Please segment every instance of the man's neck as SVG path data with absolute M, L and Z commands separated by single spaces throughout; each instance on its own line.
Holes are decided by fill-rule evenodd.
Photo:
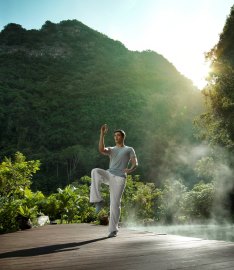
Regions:
M 116 143 L 116 147 L 124 147 L 124 143 Z

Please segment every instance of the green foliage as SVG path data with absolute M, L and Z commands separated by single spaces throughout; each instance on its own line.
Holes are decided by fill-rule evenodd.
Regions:
M 233 92 L 234 84 L 234 45 L 233 40 L 234 32 L 233 28 L 234 18 L 234 7 L 233 5 L 229 16 L 226 21 L 223 31 L 220 36 L 219 42 L 214 47 L 207 55 L 207 59 L 211 62 L 211 71 L 208 80 L 208 85 L 203 91 L 203 95 L 205 96 L 207 109 L 206 113 L 202 114 L 200 118 L 197 122 L 197 124 L 200 128 L 201 137 L 209 140 L 212 145 L 218 144 L 232 151 L 234 146 L 234 126 L 233 122 L 234 114 L 234 90 Z
M 130 223 L 134 222 L 146 224 L 153 222 L 168 224 L 173 223 L 182 223 L 196 221 L 202 222 L 210 218 L 214 209 L 215 191 L 215 186 L 211 183 L 206 184 L 202 182 L 194 186 L 192 190 L 187 190 L 180 180 L 170 179 L 166 180 L 162 188 L 157 188 L 154 183 L 143 183 L 138 176 L 128 176 L 126 188 L 122 198 L 122 211 L 121 220 L 126 223 Z M 106 226 L 108 222 L 109 202 L 109 193 L 108 188 L 102 188 L 102 195 L 105 200 L 104 208 L 100 211 L 98 215 L 95 213 L 95 209 L 89 202 L 89 188 L 91 179 L 86 176 L 74 182 L 74 185 L 69 185 L 46 197 L 40 192 L 34 193 L 27 187 L 21 196 L 21 199 L 12 197 L 0 197 L 0 232 L 7 232 L 20 229 L 20 222 L 23 218 L 30 219 L 35 226 L 36 224 L 36 217 L 41 214 L 48 215 L 51 221 L 59 219 L 61 223 L 82 222 L 95 222 Z
M 0 165 L 0 196 L 4 196 L 8 197 L 12 196 L 17 197 L 21 197 L 26 188 L 27 188 L 31 185 L 31 181 L 33 174 L 35 174 L 39 169 L 40 162 L 38 160 L 36 161 L 26 161 L 25 157 L 22 153 L 18 152 L 15 154 L 15 158 L 13 161 L 9 158 L 5 158 L 4 160 Z
M 147 220 L 152 220 L 156 219 L 156 215 L 158 208 L 158 199 L 160 195 L 160 190 L 155 187 L 155 184 L 151 183 L 144 183 L 140 181 L 139 176 L 131 177 L 133 176 L 128 176 L 124 196 L 123 194 L 122 213 L 122 218 L 130 221 L 143 220 L 147 223 Z
M 228 159 L 228 167 L 233 168 L 234 162 L 233 156 L 234 144 L 234 64 L 234 45 L 233 41 L 234 33 L 234 6 L 231 7 L 230 14 L 227 18 L 223 31 L 220 35 L 219 42 L 207 54 L 207 60 L 211 62 L 211 71 L 208 78 L 208 83 L 203 92 L 206 104 L 206 111 L 195 122 L 199 131 L 201 139 L 209 141 L 212 147 L 219 146 L 226 150 L 229 156 Z M 225 208 L 230 208 L 232 216 L 234 212 L 234 196 L 233 179 L 229 185 L 229 189 L 226 189 L 225 200 Z M 216 150 L 216 155 L 219 159 L 220 152 Z M 220 179 L 219 181 L 224 182 Z
M 44 194 L 49 194 L 72 183 L 73 180 L 89 174 L 93 167 L 107 168 L 109 162 L 101 158 L 97 150 L 99 127 L 104 123 L 108 123 L 110 130 L 121 128 L 127 130 L 127 144 L 134 146 L 140 160 L 140 166 L 137 173 L 145 179 L 159 179 L 165 172 L 165 159 L 168 163 L 166 167 L 170 167 L 178 174 L 183 174 L 184 170 L 178 170 L 179 166 L 172 167 L 173 159 L 168 153 L 173 143 L 178 145 L 187 141 L 193 143 L 197 142 L 193 136 L 193 117 L 200 114 L 202 105 L 200 92 L 192 86 L 192 82 L 181 75 L 170 62 L 160 55 L 153 51 L 133 52 L 126 49 L 123 44 L 91 29 L 78 21 L 63 21 L 58 24 L 47 21 L 40 30 L 25 30 L 20 25 L 8 24 L 0 34 L 0 104 L 0 120 L 1 124 L 0 137 L 0 156 L 9 156 L 19 150 L 33 160 L 42 160 L 41 168 L 32 185 L 32 190 L 41 190 Z M 113 144 L 112 137 L 108 135 L 106 143 Z M 191 178 L 191 173 L 187 173 L 184 177 L 188 182 Z
M 69 223 L 73 220 L 78 211 L 79 206 L 78 201 L 79 201 L 79 197 L 77 196 L 76 195 L 74 191 L 75 188 L 71 186 L 66 186 L 64 190 L 60 189 L 59 187 L 58 192 L 58 193 L 56 197 L 59 203 L 59 207 L 61 218 L 61 222 L 62 224 L 64 219 L 65 220 Z
M 191 222 L 192 221 L 196 221 L 200 220 L 209 219 L 211 216 L 214 200 L 215 191 L 214 186 L 212 183 L 205 184 L 201 182 L 201 183 L 195 185 L 193 189 L 186 194 L 184 200 L 184 212 L 187 217 L 190 217 Z
M 185 195 L 186 195 L 187 188 L 183 185 L 181 180 L 169 179 L 165 181 L 160 199 L 159 216 L 159 220 L 162 222 L 167 224 L 176 223 L 180 222 L 183 217 L 182 211 L 181 211 Z
M 52 195 L 48 196 L 46 200 L 44 201 L 42 209 L 42 213 L 49 216 L 49 218 L 51 221 L 55 221 L 55 220 L 60 218 L 60 211 L 59 207 L 60 205 L 58 200 L 57 199 L 57 195 L 55 194 L 50 194 Z
M 217 191 L 215 188 L 213 183 L 206 183 L 201 182 L 197 184 L 190 190 L 182 184 L 181 180 L 178 180 L 171 178 L 165 181 L 163 187 L 159 189 L 152 183 L 144 183 L 136 181 L 133 181 L 132 177 L 128 177 L 128 180 L 122 202 L 122 219 L 126 222 L 134 222 L 147 224 L 151 222 L 155 222 L 163 224 L 182 223 L 189 223 L 194 221 L 199 222 L 204 222 L 210 219 L 215 210 L 214 208 L 215 198 Z
M 33 217 L 35 218 L 37 213 L 37 207 L 35 206 L 32 208 L 28 208 L 28 207 L 26 204 L 25 206 L 21 205 L 18 208 L 18 214 L 21 215 L 21 216 L 26 218 L 29 219 Z
M 18 211 L 21 201 L 17 199 L 9 198 L 0 196 L 0 233 L 14 231 L 19 229 L 19 225 L 17 221 Z
M 103 208 L 97 215 L 97 223 L 101 225 L 108 225 L 109 221 L 108 214 L 108 210 L 105 208 Z
M 89 198 L 87 193 L 84 195 L 83 189 L 81 192 L 80 190 L 76 192 L 76 188 L 72 186 L 68 185 L 70 186 L 66 186 L 64 190 L 60 189 L 58 189 L 57 199 L 59 203 L 59 210 L 61 217 L 61 223 L 65 220 L 69 223 L 74 220 L 84 222 L 88 217 L 90 212 L 89 205 Z M 85 213 L 86 211 L 87 209 L 87 213 Z M 83 195 L 79 195 L 82 194 L 83 192 Z
M 43 195 L 39 191 L 35 194 L 29 189 L 33 175 L 39 170 L 40 161 L 26 161 L 26 157 L 21 153 L 17 152 L 13 161 L 9 158 L 5 158 L 0 165 L 0 232 L 10 231 L 14 230 L 19 229 L 19 225 L 18 221 L 19 217 L 24 217 L 28 219 L 35 219 L 36 217 L 38 208 L 37 203 Z
M 206 156 L 197 161 L 195 168 L 196 174 L 197 172 L 198 177 L 201 177 L 206 179 L 210 182 L 214 180 L 215 178 L 216 165 L 213 157 L 209 156 Z

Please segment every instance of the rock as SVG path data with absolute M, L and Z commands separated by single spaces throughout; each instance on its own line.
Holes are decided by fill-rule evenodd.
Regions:
M 50 223 L 49 217 L 47 216 L 39 216 L 37 220 L 39 226 L 43 226 L 48 223 Z

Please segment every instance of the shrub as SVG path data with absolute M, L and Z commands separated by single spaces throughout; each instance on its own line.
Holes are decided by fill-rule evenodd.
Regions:
M 185 215 L 189 217 L 191 221 L 195 220 L 208 219 L 212 216 L 211 215 L 213 204 L 215 191 L 214 188 L 213 183 L 210 183 L 206 184 L 202 182 L 198 183 L 200 184 L 195 185 L 191 191 L 187 192 L 184 200 L 183 205 Z

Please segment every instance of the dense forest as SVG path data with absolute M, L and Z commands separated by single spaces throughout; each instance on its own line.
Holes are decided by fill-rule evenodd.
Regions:
M 109 125 L 110 133 L 106 138 L 106 145 L 113 145 L 112 131 L 117 128 L 123 128 L 127 134 L 126 144 L 134 147 L 138 157 L 140 166 L 136 173 L 145 181 L 152 181 L 159 187 L 162 181 L 169 176 L 174 175 L 188 186 L 192 186 L 199 180 L 188 162 L 178 156 L 180 152 L 187 153 L 199 144 L 201 139 L 194 137 L 194 131 L 193 120 L 204 111 L 202 95 L 190 80 L 181 75 L 167 59 L 153 51 L 129 51 L 120 41 L 115 41 L 75 20 L 68 20 L 55 24 L 48 21 L 38 30 L 26 30 L 21 25 L 10 23 L 0 32 L 0 142 L 0 156 L 3 161 L 4 156 L 11 157 L 18 151 L 26 155 L 29 160 L 40 160 L 41 164 L 40 169 L 33 181 L 32 190 L 40 190 L 48 194 L 60 187 L 62 188 L 85 175 L 90 175 L 91 168 L 98 167 L 107 168 L 108 160 L 99 154 L 97 148 L 100 127 L 104 122 Z

